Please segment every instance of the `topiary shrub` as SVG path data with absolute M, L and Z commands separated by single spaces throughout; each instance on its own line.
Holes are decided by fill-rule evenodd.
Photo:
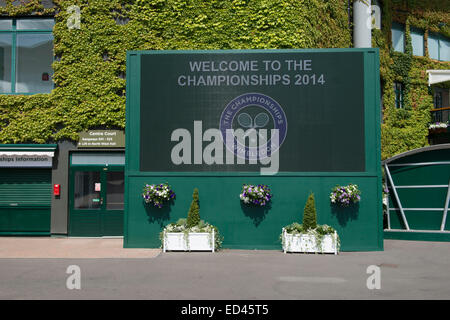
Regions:
M 199 206 L 199 199 L 198 190 L 199 189 L 195 188 L 193 194 L 193 199 L 188 213 L 187 220 L 187 226 L 188 228 L 196 226 L 200 223 Z
M 310 229 L 315 229 L 317 226 L 317 221 L 315 203 L 314 194 L 311 192 L 304 208 L 303 217 L 303 229 L 306 231 Z

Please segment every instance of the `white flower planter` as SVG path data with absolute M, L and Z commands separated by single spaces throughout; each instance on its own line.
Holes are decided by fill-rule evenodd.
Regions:
M 338 248 L 337 233 L 329 235 L 325 235 L 322 240 L 319 247 L 316 242 L 316 238 L 312 235 L 306 234 L 295 234 L 295 235 L 287 233 L 283 227 L 282 238 L 283 236 L 283 249 L 284 253 L 290 252 L 307 253 L 331 253 L 336 255 L 338 252 Z
M 182 232 L 164 232 L 163 241 L 163 252 L 170 251 L 215 251 L 215 236 L 214 231 L 211 233 L 188 233 L 186 234 Z

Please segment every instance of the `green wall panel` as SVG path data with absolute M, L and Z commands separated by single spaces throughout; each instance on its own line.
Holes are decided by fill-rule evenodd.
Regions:
M 381 226 L 381 213 L 377 215 L 370 214 L 380 201 L 376 194 L 371 193 L 371 186 L 377 183 L 377 178 L 346 177 L 342 178 L 320 177 L 233 177 L 215 176 L 198 178 L 161 176 L 157 178 L 153 177 L 129 177 L 129 212 L 133 213 L 127 215 L 128 234 L 125 240 L 125 247 L 160 247 L 159 233 L 166 224 L 186 217 L 192 197 L 193 188 L 199 188 L 201 218 L 217 226 L 224 237 L 223 247 L 228 248 L 257 249 L 281 249 L 281 244 L 278 240 L 282 227 L 296 221 L 302 223 L 303 209 L 310 191 L 315 193 L 318 218 L 318 223 L 330 225 L 337 229 L 341 239 L 341 249 L 346 251 L 359 250 L 378 250 L 382 248 L 382 236 L 378 231 Z M 268 210 L 251 208 L 241 205 L 239 195 L 243 183 L 264 183 L 270 186 L 274 195 L 271 206 Z M 146 205 L 142 199 L 141 192 L 144 184 L 167 182 L 171 185 L 177 196 L 172 206 L 159 209 Z M 354 183 L 359 184 L 363 198 L 358 206 L 347 208 L 337 208 L 332 206 L 328 197 L 331 190 L 336 184 Z
M 33 233 L 37 232 L 50 233 L 50 208 L 35 208 L 0 208 L 0 232 L 5 233 L 13 233 L 18 232 Z
M 422 210 L 419 211 L 405 210 L 405 215 L 410 229 L 417 230 L 439 230 L 441 226 L 443 214 L 443 210 L 438 211 Z M 401 215 L 399 210 L 391 210 L 390 213 L 391 225 L 391 229 L 404 229 L 404 225 L 402 221 Z
M 75 214 L 71 214 L 70 218 L 69 229 L 69 236 L 88 237 L 97 237 L 101 236 L 99 228 L 101 222 L 99 214 L 85 213 L 79 213 Z
M 378 49 L 313 49 L 309 50 L 263 50 L 187 51 L 133 51 L 127 53 L 127 79 L 125 197 L 124 247 L 160 247 L 159 232 L 169 223 L 186 217 L 195 187 L 199 189 L 201 218 L 217 226 L 224 237 L 223 247 L 228 248 L 253 249 L 281 249 L 279 238 L 282 227 L 295 221 L 302 222 L 302 213 L 309 192 L 315 192 L 319 224 L 329 224 L 338 230 L 341 241 L 341 249 L 345 251 L 360 251 L 383 250 L 381 194 L 379 82 L 379 62 Z M 279 173 L 271 176 L 262 176 L 257 170 L 236 168 L 195 166 L 190 169 L 185 165 L 181 168 L 160 161 L 170 161 L 168 144 L 172 144 L 168 135 L 177 126 L 169 122 L 171 130 L 165 128 L 163 123 L 173 120 L 192 131 L 192 120 L 202 120 L 209 125 L 217 122 L 216 101 L 228 101 L 245 92 L 258 92 L 275 96 L 287 110 L 289 127 L 296 134 L 291 137 L 282 154 L 289 163 L 281 164 Z M 161 71 L 161 65 L 150 61 L 147 56 L 143 65 L 142 55 L 171 55 L 170 62 L 178 55 L 185 65 L 188 60 L 181 55 L 192 55 L 192 61 L 207 59 L 210 55 L 216 55 L 213 60 L 220 61 L 219 56 L 227 60 L 227 53 L 235 59 L 240 56 L 255 57 L 254 52 L 267 59 L 277 59 L 287 53 L 289 57 L 315 57 L 315 71 L 326 72 L 328 81 L 322 90 L 303 88 L 293 88 L 297 93 L 289 91 L 287 87 L 260 86 L 244 88 L 224 88 L 217 86 L 208 90 L 194 87 L 171 90 L 166 86 L 176 83 L 178 75 L 186 73 L 186 69 L 162 59 L 167 70 L 166 74 Z M 334 113 L 339 106 L 329 93 L 338 93 L 334 90 L 339 90 L 339 97 L 357 92 L 356 96 L 363 99 L 344 108 L 339 116 L 346 115 L 353 119 L 352 110 L 361 118 L 355 130 L 350 130 L 345 121 L 327 126 L 320 121 L 330 107 Z M 240 203 L 239 194 L 244 184 L 268 184 L 274 193 L 270 208 L 265 210 L 245 207 Z M 141 194 L 144 184 L 169 182 L 177 195 L 173 205 L 157 209 L 144 204 Z M 362 200 L 358 205 L 348 208 L 337 208 L 330 205 L 329 194 L 336 184 L 345 185 L 351 183 L 359 184 L 362 194 Z M 345 80 L 348 73 L 341 68 L 348 63 L 349 58 L 355 60 L 358 67 L 351 71 L 359 81 L 357 86 L 349 85 Z M 307 136 L 308 146 L 294 144 L 297 136 L 305 141 L 302 131 Z M 345 138 L 350 134 L 359 134 L 363 141 Z M 333 143 L 320 144 L 325 136 L 333 137 Z M 196 95 L 201 103 L 198 107 L 194 102 Z M 353 149 L 348 141 L 358 141 Z M 206 102 L 210 98 L 211 110 Z M 346 163 L 349 155 L 354 157 Z M 173 99 L 178 95 L 184 99 Z M 158 134 L 163 134 L 166 138 L 162 139 Z M 160 104 L 166 104 L 165 111 Z
M 447 191 L 447 188 L 398 188 L 397 191 L 403 208 L 444 208 Z M 390 199 L 390 208 L 398 208 L 397 202 L 393 199 Z
M 102 235 L 105 236 L 122 236 L 123 234 L 123 224 L 124 216 L 123 212 L 119 212 L 109 211 L 108 212 L 103 214 L 101 220 L 102 218 Z
M 425 152 L 421 152 L 403 157 L 392 162 L 392 164 L 411 163 L 429 162 L 448 161 L 450 158 L 450 149 L 441 149 L 437 150 L 429 150 Z
M 384 239 L 404 240 L 419 241 L 431 241 L 435 242 L 437 241 L 446 242 L 450 242 L 450 233 L 436 233 L 414 232 L 402 232 L 388 231 L 384 231 Z
M 394 180 L 395 186 L 421 185 L 444 185 L 448 184 L 450 176 L 450 164 L 443 164 L 441 165 L 410 166 L 394 167 L 390 167 L 389 169 Z M 449 157 L 447 161 L 450 159 Z

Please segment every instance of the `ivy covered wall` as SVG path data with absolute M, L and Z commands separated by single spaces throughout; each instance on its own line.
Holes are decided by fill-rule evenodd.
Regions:
M 49 94 L 25 95 L 0 95 L 0 143 L 46 143 L 67 139 L 75 141 L 79 131 L 102 128 L 123 129 L 125 124 L 125 54 L 127 50 L 198 49 L 312 48 L 351 47 L 351 31 L 348 25 L 347 0 L 229 0 L 67 0 L 41 1 L 36 0 L 20 1 L 0 1 L 0 14 L 4 16 L 25 16 L 29 15 L 54 16 L 56 21 L 54 32 L 54 48 L 55 60 L 53 64 L 55 89 Z M 450 38 L 450 2 L 438 0 L 383 0 L 382 5 L 382 30 L 373 30 L 373 46 L 379 47 L 383 96 L 382 153 L 384 159 L 402 152 L 427 145 L 428 125 L 433 104 L 433 96 L 427 85 L 426 69 L 450 69 L 450 63 L 437 61 L 429 59 L 426 44 L 424 57 L 413 56 L 409 32 L 410 26 L 424 30 L 425 43 L 430 32 L 438 32 Z M 406 25 L 406 44 L 404 53 L 394 52 L 391 45 L 391 27 L 393 21 Z M 66 24 L 70 16 L 66 9 L 73 4 L 81 8 L 81 29 L 69 29 Z M 395 108 L 395 95 L 393 85 L 395 81 L 403 82 L 405 88 L 404 109 Z
M 380 57 L 383 98 L 383 121 L 381 130 L 382 158 L 385 159 L 406 151 L 428 145 L 428 126 L 431 120 L 430 110 L 433 109 L 433 91 L 428 86 L 428 76 L 425 70 L 432 69 L 450 69 L 450 62 L 444 62 L 433 60 L 428 57 L 427 39 L 430 32 L 435 32 L 450 38 L 450 1 L 432 0 L 425 1 L 415 0 L 384 0 L 382 7 L 382 30 L 373 30 L 373 46 L 380 47 Z M 405 53 L 393 52 L 391 44 L 391 30 L 392 22 L 397 22 L 405 25 Z M 413 26 L 424 31 L 425 50 L 424 56 L 413 56 L 410 30 Z M 394 84 L 395 80 L 404 84 L 404 108 L 400 109 L 395 107 L 395 99 Z
M 54 6 L 48 6 L 49 1 L 7 1 L 0 2 L 0 14 L 4 16 L 25 16 L 29 15 L 54 16 L 56 24 L 53 31 L 55 60 L 53 64 L 55 89 L 49 94 L 23 95 L 0 95 L 0 143 L 45 143 L 68 139 L 74 141 L 78 139 L 77 132 L 89 129 L 108 128 L 123 129 L 125 125 L 125 62 L 126 50 L 196 49 L 306 48 L 351 47 L 351 35 L 348 27 L 347 0 L 324 1 L 320 0 L 152 0 L 53 0 Z M 67 22 L 70 16 L 66 9 L 73 4 L 81 8 L 81 29 L 68 29 Z

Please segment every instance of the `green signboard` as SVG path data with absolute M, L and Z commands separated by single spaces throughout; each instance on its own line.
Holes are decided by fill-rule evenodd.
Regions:
M 303 209 L 309 192 L 315 192 L 319 223 L 334 226 L 341 237 L 342 250 L 379 250 L 383 249 L 382 236 L 380 143 L 379 60 L 378 49 L 328 49 L 324 50 L 237 50 L 215 51 L 147 51 L 127 52 L 127 121 L 125 214 L 124 247 L 160 247 L 159 233 L 166 224 L 186 216 L 194 187 L 199 189 L 202 218 L 218 227 L 224 237 L 224 248 L 279 249 L 281 245 L 278 239 L 282 227 L 295 221 L 301 222 Z M 168 182 L 178 196 L 172 205 L 159 210 L 145 205 L 141 193 L 144 184 Z M 242 184 L 260 184 L 268 184 L 274 193 L 270 208 L 259 210 L 243 206 L 239 199 Z M 362 193 L 362 198 L 358 206 L 343 210 L 332 206 L 329 197 L 332 188 L 337 184 L 345 185 L 351 183 L 358 184 Z
M 237 163 L 238 158 L 250 159 L 252 150 L 249 146 L 235 146 L 233 163 L 226 158 L 225 143 L 214 141 L 221 136 L 207 133 L 209 129 L 218 129 L 225 139 L 227 129 L 247 131 L 255 127 L 255 131 L 279 129 L 279 172 L 300 172 L 313 171 L 332 172 L 336 171 L 365 172 L 364 141 L 363 52 L 278 52 L 275 56 L 272 52 L 218 53 L 202 53 L 143 55 L 141 59 L 141 70 L 152 70 L 141 74 L 140 142 L 141 146 L 140 171 L 257 171 L 259 166 L 246 163 Z M 194 148 L 198 148 L 200 154 L 196 157 Z M 186 156 L 186 149 L 190 149 L 190 156 Z M 186 134 L 190 140 L 186 142 Z
M 91 131 L 80 132 L 79 137 L 78 148 L 125 148 L 125 135 L 123 131 L 119 130 L 89 130 Z

